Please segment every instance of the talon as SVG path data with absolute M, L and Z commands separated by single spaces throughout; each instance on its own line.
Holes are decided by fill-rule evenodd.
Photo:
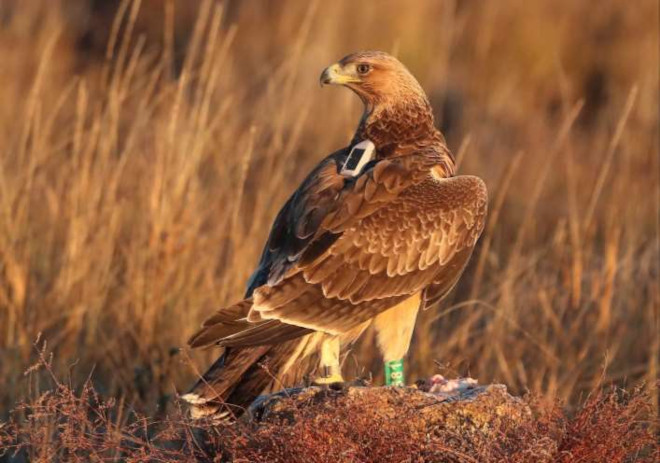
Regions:
M 343 377 L 339 374 L 331 374 L 326 376 L 321 376 L 314 379 L 313 384 L 316 385 L 328 385 L 336 383 L 343 383 L 344 381 Z

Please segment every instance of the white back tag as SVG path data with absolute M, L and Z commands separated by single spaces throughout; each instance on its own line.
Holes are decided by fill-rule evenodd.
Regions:
M 364 140 L 353 147 L 346 160 L 340 172 L 343 175 L 353 177 L 358 176 L 361 172 L 365 165 L 375 157 L 375 145 L 369 140 Z

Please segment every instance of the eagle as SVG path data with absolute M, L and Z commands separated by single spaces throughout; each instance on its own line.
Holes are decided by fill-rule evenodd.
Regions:
M 380 51 L 362 51 L 348 55 L 322 72 L 320 83 L 343 86 L 355 92 L 364 105 L 364 111 L 349 145 L 325 157 L 307 176 L 277 214 L 257 267 L 248 282 L 244 300 L 214 312 L 188 341 L 191 348 L 222 346 L 222 355 L 182 398 L 191 404 L 192 417 L 240 415 L 252 401 L 266 390 L 291 385 L 312 371 L 318 372 L 316 384 L 341 383 L 340 352 L 352 344 L 371 324 L 375 328 L 377 343 L 386 363 L 401 360 L 408 352 L 418 311 L 443 299 L 459 280 L 484 226 L 488 202 L 485 183 L 476 176 L 455 176 L 455 161 L 441 133 L 435 126 L 432 109 L 424 90 L 408 69 L 395 57 Z

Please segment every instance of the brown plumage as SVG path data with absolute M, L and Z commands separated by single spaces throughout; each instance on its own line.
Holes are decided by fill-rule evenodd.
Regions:
M 357 93 L 366 109 L 350 145 L 326 157 L 301 184 L 278 213 L 257 268 L 249 282 L 246 299 L 211 316 L 189 342 L 192 347 L 219 345 L 227 350 L 185 398 L 195 405 L 196 415 L 218 412 L 225 401 L 243 407 L 274 382 L 283 387 L 283 378 L 294 381 L 313 368 L 313 360 L 326 336 L 336 336 L 343 345 L 353 341 L 374 319 L 380 347 L 386 359 L 407 352 L 417 311 L 442 299 L 457 282 L 482 231 L 486 213 L 487 195 L 484 183 L 478 177 L 454 176 L 454 161 L 440 132 L 435 128 L 431 108 L 421 86 L 399 61 L 383 52 L 362 52 L 349 55 L 323 72 L 321 82 L 344 85 Z M 363 140 L 373 141 L 377 155 L 356 178 L 339 173 L 352 147 Z

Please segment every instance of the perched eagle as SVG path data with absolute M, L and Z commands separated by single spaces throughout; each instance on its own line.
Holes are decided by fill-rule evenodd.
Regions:
M 238 414 L 267 388 L 287 386 L 320 364 L 318 383 L 342 381 L 339 363 L 340 348 L 353 342 L 372 322 L 376 328 L 378 344 L 386 362 L 403 358 L 409 347 L 418 310 L 441 300 L 456 284 L 484 227 L 488 194 L 483 180 L 472 176 L 454 176 L 455 163 L 440 132 L 435 127 L 430 104 L 421 86 L 403 64 L 385 52 L 365 51 L 352 54 L 323 70 L 320 83 L 343 85 L 357 94 L 364 104 L 364 112 L 350 145 L 327 156 L 317 165 L 278 212 L 257 268 L 249 281 L 245 299 L 212 315 L 189 341 L 191 347 L 220 345 L 225 351 L 183 399 L 192 404 L 192 416 Z

